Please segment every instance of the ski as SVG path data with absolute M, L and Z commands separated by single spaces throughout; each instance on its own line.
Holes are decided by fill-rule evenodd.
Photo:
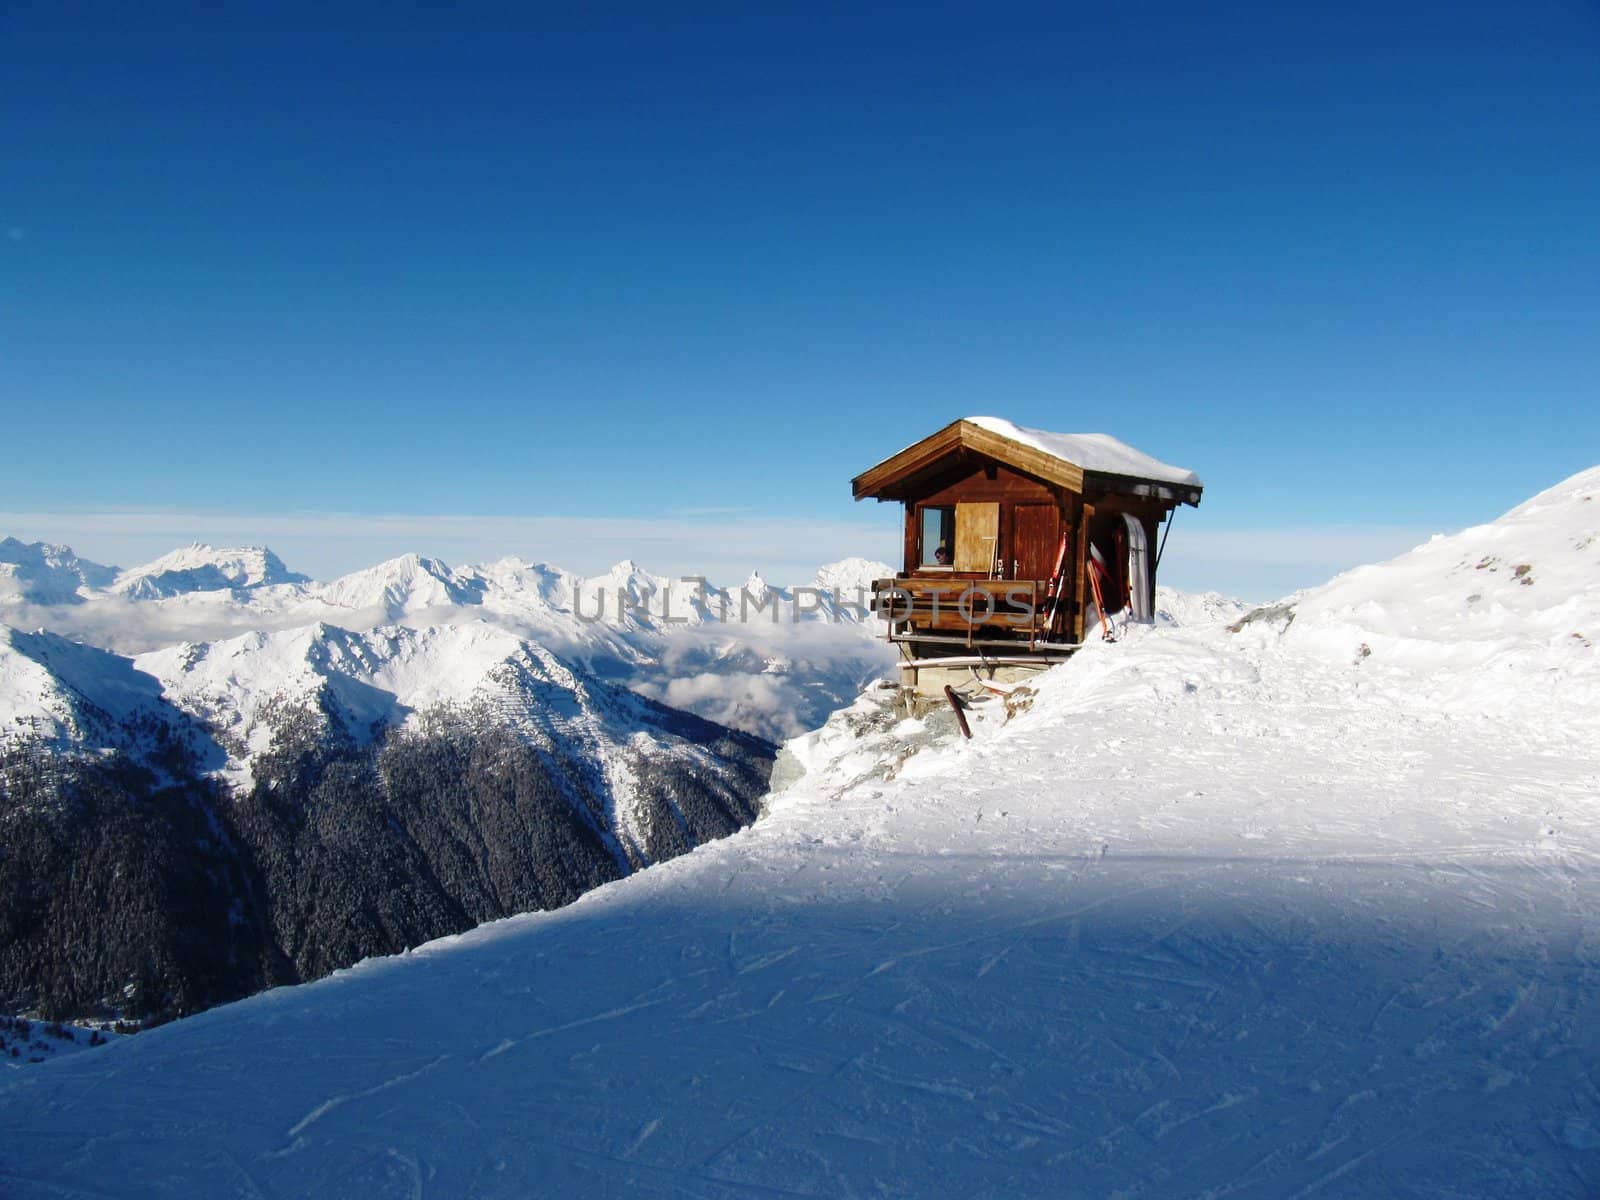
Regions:
M 1112 631 L 1110 616 L 1106 608 L 1100 576 L 1105 575 L 1109 584 L 1109 575 L 1099 551 L 1090 543 L 1089 579 L 1095 604 L 1100 614 L 1102 629 L 1102 638 L 1107 641 L 1116 641 Z
M 1064 580 L 1064 570 L 1068 552 L 1069 530 L 1063 530 L 1054 569 L 1047 587 L 1046 598 L 1049 602 L 1048 614 L 1044 633 L 1047 638 L 1052 635 L 1059 607 Z

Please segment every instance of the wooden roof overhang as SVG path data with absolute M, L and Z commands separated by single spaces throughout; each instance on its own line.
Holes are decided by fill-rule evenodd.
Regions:
M 1017 442 L 961 418 L 878 464 L 851 480 L 855 500 L 910 501 L 927 492 L 928 485 L 965 460 L 993 460 L 1047 483 L 1078 494 L 1100 491 L 1154 498 L 1174 506 L 1180 503 L 1198 506 L 1203 489 L 1200 484 L 1179 484 L 1168 481 L 1091 471 L 1056 455 Z

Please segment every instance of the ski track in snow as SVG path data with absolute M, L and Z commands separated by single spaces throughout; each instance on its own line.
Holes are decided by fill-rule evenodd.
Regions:
M 1048 683 L 1033 710 L 1002 726 L 998 706 L 976 711 L 974 741 L 934 740 L 893 778 L 830 790 L 826 769 L 779 796 L 758 826 L 551 913 L 512 919 L 302 988 L 278 990 L 7 1081 L 0 1096 L 8 1143 L 0 1168 L 9 1195 L 469 1196 L 1588 1195 L 1600 1184 L 1600 1160 L 1585 1140 L 1600 1124 L 1594 1065 L 1600 1037 L 1594 723 L 1568 731 L 1348 702 L 1349 681 L 1279 657 L 1179 632 L 1088 654 Z
M 1490 685 L 1436 657 L 1425 672 L 1394 669 L 1302 620 L 1294 631 L 1137 630 L 1119 645 L 1092 645 L 1042 682 L 1032 708 L 1007 722 L 998 701 L 973 707 L 974 739 L 961 742 L 945 713 L 890 727 L 867 698 L 788 750 L 808 770 L 754 827 L 595 892 L 561 911 L 513 918 L 299 988 L 278 990 L 0 1080 L 0 1189 L 6 1196 L 731 1197 L 1582 1197 L 1600 1194 L 1600 725 L 1594 665 L 1557 624 L 1564 675 L 1528 667 L 1519 712 L 1515 654 L 1499 658 Z M 1498 586 L 1519 601 L 1532 593 L 1509 569 Z

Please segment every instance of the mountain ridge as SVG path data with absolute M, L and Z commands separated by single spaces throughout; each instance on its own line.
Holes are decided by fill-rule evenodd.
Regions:
M 1203 622 L 1127 628 L 1003 697 L 969 696 L 969 739 L 946 711 L 902 721 L 878 688 L 787 745 L 763 818 L 734 836 L 589 893 L 575 905 L 482 926 L 304 988 L 279 991 L 0 1081 L 0 1119 L 37 1131 L 8 1152 L 8 1180 L 26 1197 L 105 1189 L 105 1163 L 175 1194 L 280 1193 L 559 1195 L 953 1195 L 1161 1194 L 1591 1196 L 1600 1188 L 1596 930 L 1600 915 L 1600 704 L 1547 705 L 1593 681 L 1595 650 L 1568 636 L 1600 606 L 1599 476 L 1544 504 L 1534 525 L 1504 519 L 1242 616 L 1212 602 L 1167 604 Z M 1412 656 L 1437 613 L 1503 649 L 1441 639 L 1433 659 Z
M 58 605 L 0 604 L 0 814 L 13 852 L 0 859 L 0 1006 L 70 1015 L 187 1013 L 268 985 L 304 979 L 524 908 L 568 903 L 590 887 L 676 856 L 752 821 L 774 759 L 773 721 L 818 720 L 880 668 L 885 653 L 853 611 L 822 616 L 783 593 L 790 620 L 746 629 L 662 594 L 671 583 L 627 561 L 596 579 L 514 559 L 460 568 L 408 554 L 323 586 L 290 572 L 269 549 L 191 545 L 127 572 L 91 571 L 66 549 L 9 544 L 10 557 L 52 569 L 25 594 L 60 599 Z M 131 624 L 142 647 L 101 649 L 97 642 Z M 29 634 L 5 623 L 22 615 L 55 626 Z

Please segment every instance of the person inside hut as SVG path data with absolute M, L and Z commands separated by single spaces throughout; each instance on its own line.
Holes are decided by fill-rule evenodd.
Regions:
M 934 560 L 936 565 L 947 566 L 951 565 L 952 560 L 950 548 L 944 544 L 940 544 L 936 549 L 934 555 Z

